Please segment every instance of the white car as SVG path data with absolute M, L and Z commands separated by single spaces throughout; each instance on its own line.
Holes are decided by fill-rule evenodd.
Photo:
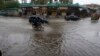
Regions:
M 68 20 L 72 20 L 75 21 L 80 19 L 78 16 L 74 15 L 68 15 L 70 16 L 65 16 L 65 20 L 70 21 Z

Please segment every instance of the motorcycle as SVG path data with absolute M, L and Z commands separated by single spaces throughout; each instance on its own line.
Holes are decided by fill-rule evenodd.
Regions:
M 38 31 L 43 30 L 44 30 L 44 28 L 40 22 L 36 22 L 38 23 L 32 23 L 32 27 L 33 29 Z

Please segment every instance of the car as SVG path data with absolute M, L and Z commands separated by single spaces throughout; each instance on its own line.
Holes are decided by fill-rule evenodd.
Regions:
M 30 17 L 29 18 L 29 23 L 32 23 L 39 22 L 43 24 L 45 23 L 48 24 L 48 20 L 45 19 L 45 18 L 38 16 L 34 15 Z
M 18 14 L 17 10 L 0 10 L 0 15 L 5 16 L 17 16 Z
M 7 14 L 7 11 L 3 10 L 0 10 L 0 15 L 5 16 L 7 16 L 8 12 Z
M 91 16 L 91 20 L 99 20 L 100 17 L 99 14 L 95 13 L 94 12 Z
M 44 24 L 48 24 L 48 21 L 42 17 L 35 15 L 29 17 L 29 22 L 32 26 L 34 29 L 35 30 L 39 30 L 39 31 L 44 29 L 45 28 L 41 25 Z
M 65 20 L 69 21 L 70 20 L 75 21 L 80 19 L 78 16 L 74 15 L 68 15 L 70 16 L 65 16 Z
M 29 23 L 33 23 L 33 20 L 35 23 L 36 16 L 32 16 L 30 17 L 29 18 Z

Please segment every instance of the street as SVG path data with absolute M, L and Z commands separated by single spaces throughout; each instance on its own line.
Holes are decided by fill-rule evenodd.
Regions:
M 0 50 L 2 51 L 3 55 L 4 56 L 100 56 L 100 26 L 99 27 L 100 23 L 100 19 L 99 21 L 91 21 L 90 18 L 83 18 L 82 20 L 76 21 L 66 21 L 62 18 L 63 19 L 49 19 L 50 23 L 48 25 L 44 25 L 44 31 L 35 31 L 29 23 L 27 19 L 24 19 L 16 17 L 1 17 L 0 15 Z

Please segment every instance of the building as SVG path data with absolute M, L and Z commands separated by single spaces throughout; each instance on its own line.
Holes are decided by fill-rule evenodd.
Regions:
M 47 2 L 52 3 L 57 3 L 55 2 L 64 3 L 73 3 L 73 0 L 31 0 L 31 3 L 36 4 L 42 4 L 43 5 L 49 3 Z
M 64 3 L 73 3 L 73 0 L 59 0 L 59 2 Z
M 44 5 L 48 3 L 50 1 L 46 0 L 31 0 L 31 3 L 35 4 Z M 51 2 L 52 2 L 52 1 L 51 0 Z
M 54 3 L 58 2 L 63 3 L 72 3 L 74 1 L 72 0 L 49 0 L 52 1 Z
M 70 0 L 67 2 L 72 3 L 73 3 L 73 0 Z
M 27 0 L 22 0 L 22 3 L 27 3 Z
M 99 9 L 100 7 L 100 5 L 96 4 L 87 4 L 82 6 L 93 9 Z
M 68 8 L 66 7 L 68 6 L 63 6 L 66 5 L 68 3 L 73 3 L 73 0 L 31 0 L 31 3 L 34 5 L 33 8 L 36 12 L 38 14 L 46 13 L 47 15 L 51 15 L 56 16 L 57 14 L 57 13 L 63 15 L 67 14 L 65 13 Z M 35 9 L 34 7 L 39 7 Z M 64 4 L 64 3 L 65 3 L 66 4 Z M 41 6 L 40 7 L 40 5 L 41 5 Z M 44 5 L 45 5 L 45 6 L 44 7 Z M 45 9 L 44 10 L 44 8 L 45 8 Z M 62 9 L 63 8 L 65 9 Z M 59 13 L 59 12 L 60 12 L 61 13 Z

